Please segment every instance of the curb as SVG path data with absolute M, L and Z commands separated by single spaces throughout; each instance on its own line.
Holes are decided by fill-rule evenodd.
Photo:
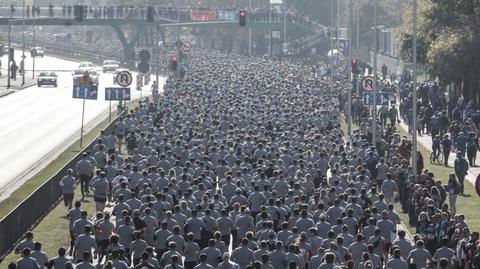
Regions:
M 0 92 L 0 98 L 6 97 L 7 96 L 13 93 L 35 85 L 37 84 L 35 83 L 31 82 L 33 83 L 27 83 L 20 87 L 21 88 L 15 89 L 11 89 L 13 88 L 7 89 L 5 90 Z

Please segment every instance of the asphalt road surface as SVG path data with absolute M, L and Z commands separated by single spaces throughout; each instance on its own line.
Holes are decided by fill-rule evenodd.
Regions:
M 34 86 L 15 92 L 0 99 L 0 170 L 2 174 L 0 178 L 0 201 L 6 198 L 24 182 L 44 167 L 72 143 L 80 137 L 80 131 L 83 99 L 72 99 L 72 92 L 73 84 L 72 73 L 77 67 L 79 63 L 46 56 L 42 58 L 36 58 L 36 70 L 65 70 L 56 72 L 58 76 L 58 88 L 47 86 L 40 88 Z M 109 102 L 104 100 L 104 87 L 113 86 L 113 73 L 102 74 L 100 70 L 100 76 L 98 100 L 86 100 L 84 126 L 91 128 L 108 115 Z M 135 78 L 131 87 L 132 99 L 150 94 L 150 87 L 145 85 L 143 93 L 135 89 Z M 31 69 L 31 58 L 26 57 L 26 69 Z M 112 102 L 112 111 L 116 110 L 117 102 Z M 5 64 L 8 60 L 4 57 L 1 62 Z

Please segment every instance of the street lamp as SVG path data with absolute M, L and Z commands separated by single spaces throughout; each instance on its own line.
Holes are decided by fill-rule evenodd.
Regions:
M 22 9 L 22 19 L 23 17 L 22 24 L 22 61 L 20 62 L 22 70 L 22 87 L 25 83 L 25 0 L 23 0 L 22 3 L 23 8 Z
M 413 25 L 412 29 L 413 43 L 413 78 L 412 101 L 412 129 L 411 127 L 412 133 L 412 166 L 415 176 L 417 173 L 417 131 L 416 133 L 417 125 L 416 119 L 417 117 L 417 0 L 413 0 Z
M 373 102 L 373 119 L 372 138 L 372 142 L 374 146 L 376 146 L 377 136 L 377 91 L 378 93 L 377 84 L 377 53 L 378 49 L 377 34 L 377 4 L 378 0 L 374 0 L 374 43 L 375 41 L 374 50 L 374 60 L 373 73 L 374 81 Z
M 348 89 L 348 103 L 347 107 L 348 117 L 348 134 L 351 135 L 352 131 L 352 111 L 351 107 L 352 103 L 353 78 L 353 73 L 349 71 L 349 78 L 350 86 Z M 348 40 L 349 58 L 349 62 L 352 63 L 352 54 L 353 44 L 352 40 L 353 12 L 353 0 L 349 0 L 349 14 L 348 33 L 349 35 Z M 350 70 L 348 68 L 348 66 L 346 70 Z

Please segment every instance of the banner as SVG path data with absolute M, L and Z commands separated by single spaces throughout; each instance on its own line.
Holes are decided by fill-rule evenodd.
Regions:
M 222 10 L 218 11 L 218 16 L 219 20 L 234 21 L 236 20 L 236 14 L 238 14 L 234 11 L 225 11 Z
M 212 21 L 217 20 L 217 16 L 216 11 L 195 10 L 194 10 L 191 13 L 191 20 L 194 21 Z

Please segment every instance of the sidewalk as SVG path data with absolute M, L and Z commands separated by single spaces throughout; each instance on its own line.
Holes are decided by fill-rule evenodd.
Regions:
M 1 70 L 0 83 L 0 98 L 10 94 L 14 92 L 36 84 L 36 79 L 32 79 L 32 73 L 30 72 L 26 72 L 25 75 L 25 83 L 26 84 L 22 85 L 22 76 L 17 75 L 17 76 L 16 80 L 11 79 L 10 84 L 10 89 L 7 89 L 7 70 L 6 70 L 2 68 Z
M 473 186 L 475 186 L 476 178 L 480 173 L 480 168 L 479 164 L 480 156 L 479 152 L 477 150 L 477 162 L 475 167 L 469 167 L 468 173 L 469 174 L 465 177 L 466 181 L 470 182 Z M 432 144 L 432 140 L 431 136 L 427 134 L 424 134 L 420 136 L 417 135 L 417 141 L 423 146 L 430 152 L 431 152 Z M 448 164 L 451 168 L 453 173 L 454 162 L 456 157 L 456 156 L 453 152 L 450 155 Z M 403 121 L 400 125 L 405 132 L 408 132 L 408 127 Z M 424 163 L 429 162 L 430 156 L 423 156 L 424 158 Z

